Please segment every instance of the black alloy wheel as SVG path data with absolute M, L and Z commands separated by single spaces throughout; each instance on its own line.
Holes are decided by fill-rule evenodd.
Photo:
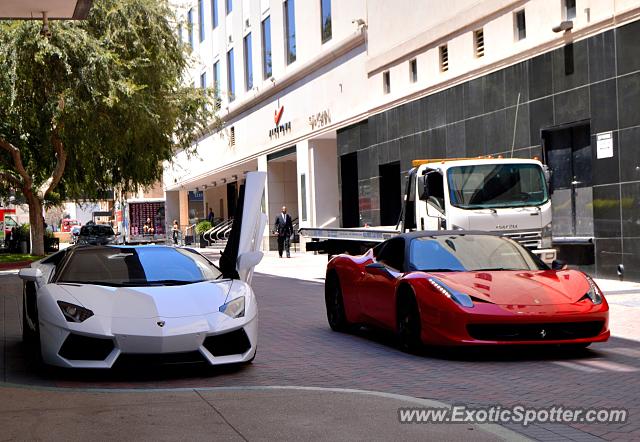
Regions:
M 325 287 L 325 299 L 328 323 L 333 331 L 343 332 L 348 330 L 350 325 L 347 320 L 344 308 L 343 298 L 339 280 L 336 275 L 332 275 L 327 280 Z
M 398 334 L 401 348 L 407 353 L 416 354 L 422 349 L 420 315 L 415 298 L 413 294 L 403 296 L 398 304 L 397 323 Z

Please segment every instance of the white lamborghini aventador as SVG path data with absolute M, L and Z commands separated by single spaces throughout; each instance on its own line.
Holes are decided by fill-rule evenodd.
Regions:
M 248 174 L 239 202 L 232 231 L 218 268 L 194 250 L 165 246 L 74 246 L 35 263 L 19 272 L 24 282 L 23 309 L 23 339 L 39 346 L 44 363 L 63 367 L 110 368 L 118 361 L 131 356 L 183 361 L 200 360 L 212 365 L 251 362 L 255 356 L 257 345 L 257 303 L 250 284 L 253 270 L 263 256 L 259 250 L 267 220 L 260 207 L 265 181 L 265 172 L 253 172 Z

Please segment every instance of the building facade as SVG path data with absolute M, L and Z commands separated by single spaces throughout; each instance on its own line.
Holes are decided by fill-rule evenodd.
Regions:
M 181 37 L 193 46 L 197 60 L 190 74 L 194 85 L 218 85 L 225 128 L 201 140 L 194 159 L 179 154 L 165 172 L 168 213 L 183 214 L 188 190 L 203 189 L 205 207 L 212 207 L 217 216 L 228 217 L 246 170 L 266 170 L 269 176 L 264 203 L 272 220 L 284 203 L 302 226 L 345 226 L 392 224 L 400 212 L 404 176 L 415 158 L 469 157 L 492 154 L 541 159 L 552 169 L 553 236 L 561 255 L 603 277 L 613 277 L 622 264 L 627 279 L 640 279 L 640 10 L 640 0 L 559 0 L 413 1 L 355 0 L 344 2 L 325 0 L 206 0 L 181 3 L 180 10 L 187 23 Z

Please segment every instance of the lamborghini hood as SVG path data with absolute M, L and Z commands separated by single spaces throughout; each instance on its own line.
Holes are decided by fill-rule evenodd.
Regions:
M 487 302 L 502 305 L 554 305 L 567 304 L 576 302 L 586 294 L 590 288 L 588 281 L 582 273 L 574 270 L 558 271 L 547 270 L 543 271 L 493 271 L 433 273 L 431 274 L 452 288 Z
M 233 282 L 226 281 L 209 281 L 186 285 L 151 287 L 114 287 L 74 284 L 57 284 L 58 288 L 63 290 L 77 300 L 80 305 L 93 311 L 95 315 L 117 318 L 127 318 L 138 319 L 162 317 L 166 318 L 179 317 L 200 316 L 219 311 L 220 306 L 224 303 Z

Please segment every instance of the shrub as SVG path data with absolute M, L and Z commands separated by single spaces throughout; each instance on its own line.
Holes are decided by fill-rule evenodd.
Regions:
M 200 235 L 204 233 L 208 230 L 212 228 L 212 224 L 208 221 L 204 220 L 205 221 L 200 221 L 196 226 L 196 232 L 199 236 Z

